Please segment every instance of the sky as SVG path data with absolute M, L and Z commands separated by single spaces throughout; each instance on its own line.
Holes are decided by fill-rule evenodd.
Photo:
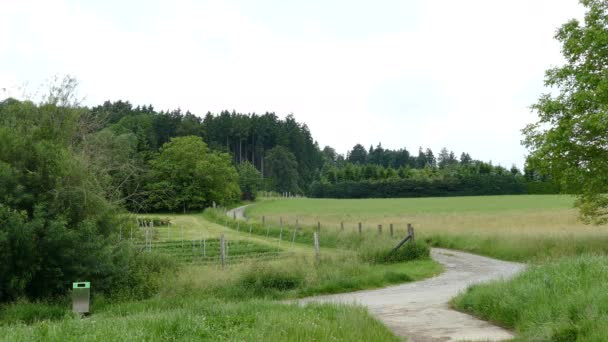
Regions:
M 344 1 L 340 0 L 136 1 L 0 0 L 0 98 L 36 93 L 42 84 L 56 75 L 72 75 L 80 81 L 78 92 L 86 105 L 97 105 L 106 100 L 127 100 L 136 105 L 152 104 L 157 110 L 182 108 L 200 116 L 227 109 L 245 113 L 275 112 L 280 118 L 292 113 L 298 121 L 306 123 L 321 147 L 329 144 L 342 154 L 359 142 L 367 147 L 381 143 L 384 148 L 406 148 L 415 154 L 420 146 L 438 152 L 444 146 L 458 154 L 465 151 L 474 158 L 509 167 L 513 164 L 523 167 L 526 151 L 521 145 L 521 129 L 536 118 L 530 107 L 546 89 L 543 84 L 545 69 L 563 64 L 558 42 L 553 39 L 556 29 L 572 18 L 581 18 L 585 9 L 575 0 L 412 0 Z

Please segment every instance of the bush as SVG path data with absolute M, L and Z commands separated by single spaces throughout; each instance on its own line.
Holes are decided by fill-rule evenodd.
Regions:
M 264 295 L 272 293 L 274 291 L 286 291 L 296 289 L 302 285 L 304 281 L 304 274 L 301 268 L 289 268 L 288 265 L 278 265 L 264 264 L 262 265 L 257 265 L 252 267 L 244 274 L 240 280 L 240 285 L 246 289 L 252 291 L 258 295 Z
M 394 263 L 417 260 L 424 259 L 428 259 L 430 256 L 430 249 L 426 243 L 422 242 L 418 242 L 414 243 L 407 243 L 394 252 L 390 249 L 385 248 L 380 250 L 364 251 L 360 254 L 363 260 L 372 263 Z

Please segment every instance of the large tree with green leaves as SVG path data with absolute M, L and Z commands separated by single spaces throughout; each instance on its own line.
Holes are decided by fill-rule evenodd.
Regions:
M 587 10 L 583 23 L 577 20 L 571 20 L 558 29 L 555 37 L 562 45 L 562 53 L 566 60 L 566 65 L 550 69 L 546 72 L 545 85 L 557 91 L 542 95 L 533 108 L 538 114 L 539 118 L 537 122 L 527 126 L 524 130 L 525 137 L 524 144 L 532 151 L 528 161 L 532 166 L 549 174 L 559 183 L 564 191 L 579 194 L 577 204 L 585 221 L 596 223 L 608 223 L 608 131 L 608 4 L 602 0 L 580 0 Z
M 121 289 L 137 292 L 140 284 L 146 287 L 140 276 L 144 276 L 137 268 L 129 244 L 118 243 L 120 230 L 125 223 L 117 213 L 118 208 L 109 200 L 113 191 L 109 175 L 113 164 L 110 157 L 111 148 L 104 148 L 112 137 L 95 137 L 90 133 L 96 126 L 86 114 L 86 109 L 72 106 L 64 100 L 70 96 L 60 88 L 47 98 L 48 102 L 38 105 L 28 101 L 23 102 L 11 99 L 0 102 L 0 302 L 22 297 L 38 298 L 65 294 L 73 281 L 84 279 L 92 281 L 99 292 L 112 292 Z M 119 160 L 123 157 L 114 155 Z
M 237 200 L 240 194 L 237 171 L 231 163 L 231 158 L 227 153 L 211 152 L 201 138 L 196 136 L 186 136 L 172 139 L 163 145 L 158 156 L 151 161 L 151 181 L 148 187 L 150 191 L 149 205 L 157 210 L 181 210 L 185 211 L 202 209 L 214 202 L 221 204 L 228 204 Z
M 245 162 L 238 165 L 237 169 L 239 178 L 239 184 L 242 193 L 240 197 L 244 200 L 255 200 L 256 195 L 262 184 L 262 177 L 260 172 L 249 162 Z
M 295 156 L 286 148 L 282 146 L 277 146 L 267 152 L 265 160 L 265 170 L 269 183 L 270 190 L 271 189 L 278 192 L 288 192 L 297 193 L 299 192 L 298 181 L 298 165 Z

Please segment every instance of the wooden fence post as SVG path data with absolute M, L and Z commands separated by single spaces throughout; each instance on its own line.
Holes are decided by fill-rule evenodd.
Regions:
M 390 237 L 392 238 L 394 235 L 393 225 L 391 222 L 390 227 Z
M 382 235 L 382 226 L 380 223 L 378 226 L 378 234 L 381 235 Z
M 358 224 L 358 230 L 359 234 L 362 234 L 362 224 L 360 221 Z
M 315 260 L 317 264 L 320 262 L 320 258 L 319 243 L 319 236 L 317 232 L 314 232 L 314 240 L 315 256 Z
M 318 221 L 317 230 L 317 232 L 320 232 L 321 226 L 320 221 Z
M 224 234 L 221 234 L 220 239 L 220 259 L 221 267 L 224 268 L 225 266 L 225 241 Z
M 233 220 L 236 220 L 236 211 L 237 210 L 233 209 Z
M 341 222 L 341 230 L 344 231 L 344 222 Z
M 415 243 L 415 240 L 414 229 L 411 224 L 408 223 L 407 228 L 408 226 L 408 234 L 411 238 L 410 239 L 411 243 Z
M 282 217 L 280 217 L 280 228 L 279 241 L 279 245 L 281 244 L 283 232 L 283 224 Z

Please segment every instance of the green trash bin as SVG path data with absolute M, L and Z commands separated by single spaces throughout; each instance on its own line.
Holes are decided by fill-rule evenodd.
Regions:
M 76 313 L 85 314 L 89 313 L 90 307 L 90 282 L 74 282 L 72 291 L 73 305 L 73 311 Z

